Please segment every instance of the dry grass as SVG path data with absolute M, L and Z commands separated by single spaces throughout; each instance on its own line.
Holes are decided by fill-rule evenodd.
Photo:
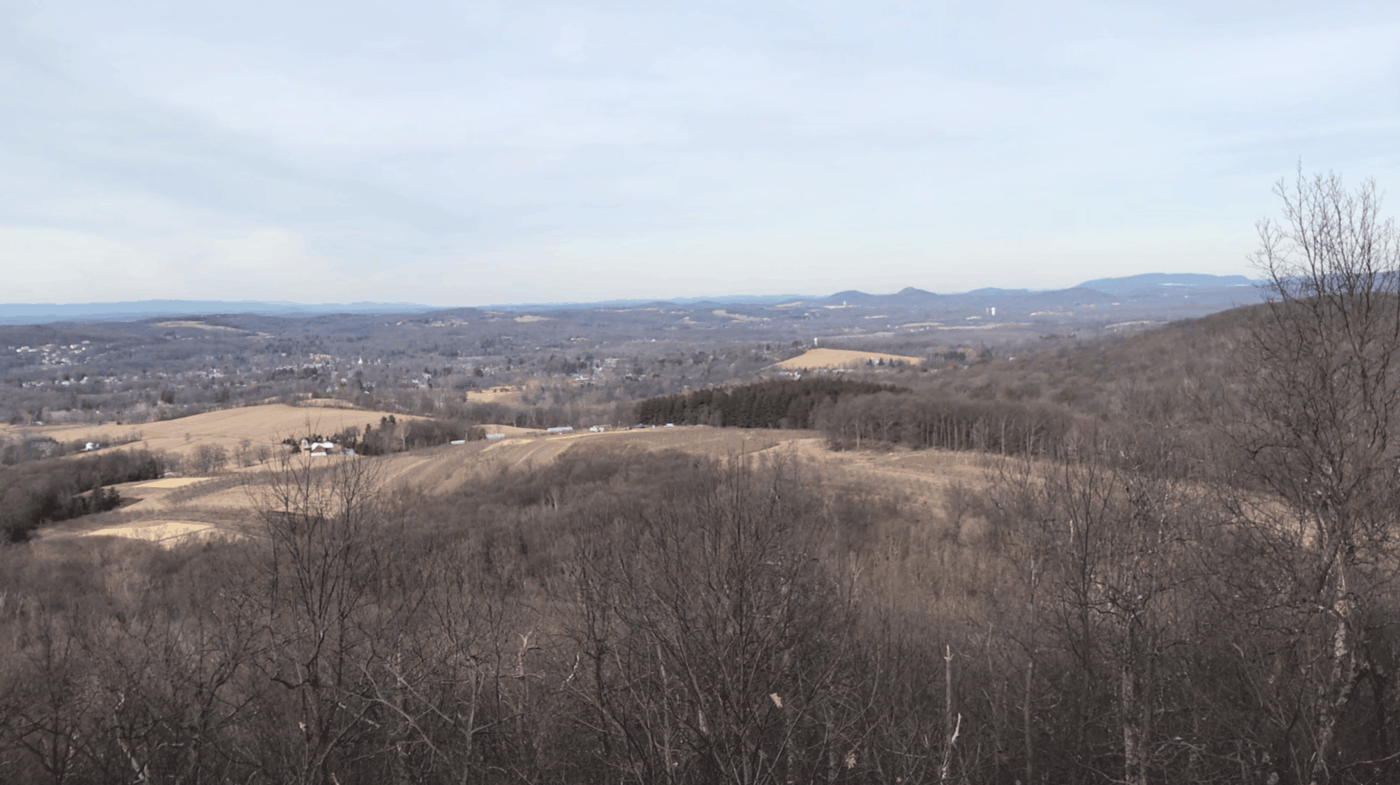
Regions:
M 298 407 L 309 408 L 327 408 L 350 409 L 360 409 L 356 405 L 351 402 L 334 398 L 306 398 L 298 403 Z
M 110 527 L 87 532 L 80 536 L 116 536 L 153 542 L 167 546 L 193 538 L 202 538 L 228 532 L 214 528 L 212 524 L 183 521 L 158 521 L 142 525 Z
M 501 386 L 483 390 L 470 390 L 465 393 L 466 401 L 470 403 L 486 403 L 519 404 L 524 391 L 523 387 Z
M 526 428 L 508 425 L 491 424 L 481 426 L 486 433 L 491 434 L 503 434 L 508 438 L 526 436 L 535 436 L 542 435 L 546 433 L 545 429 Z
M 928 509 L 935 518 L 950 490 L 980 489 L 986 483 L 986 457 L 971 453 L 895 450 L 833 452 L 812 431 L 711 428 L 698 426 L 547 435 L 533 430 L 496 426 L 488 430 L 507 433 L 513 438 L 491 442 L 481 441 L 372 458 L 291 456 L 294 461 L 314 461 L 321 466 L 349 460 L 372 460 L 387 488 L 411 487 L 429 494 L 447 493 L 504 468 L 523 469 L 545 465 L 565 455 L 601 451 L 648 452 L 672 449 L 708 457 L 737 458 L 748 456 L 796 460 L 845 487 L 873 496 L 898 496 L 900 503 Z M 210 478 L 169 478 L 115 486 L 127 502 L 119 510 L 46 527 L 38 535 L 47 538 L 97 534 L 176 542 L 194 530 L 180 527 L 199 526 L 200 537 L 227 530 L 236 534 L 254 518 L 253 503 L 269 469 L 265 464 Z M 305 410 L 268 405 L 154 424 L 154 444 L 173 439 L 183 448 L 186 429 L 192 434 L 191 442 L 236 443 L 243 438 L 258 437 L 271 441 L 277 430 L 293 424 L 304 430 Z M 378 413 L 349 411 L 351 425 Z M 323 421 L 312 428 L 325 433 L 340 425 Z M 156 536 L 162 525 L 170 532 Z
M 134 489 L 174 489 L 201 482 L 207 478 L 195 477 L 182 477 L 180 478 L 165 478 L 141 483 L 133 486 Z
M 0 435 L 16 439 L 22 431 L 31 436 L 46 436 L 61 442 L 82 441 L 109 442 L 125 438 L 135 430 L 141 432 L 141 441 L 126 446 L 165 451 L 174 454 L 192 454 L 200 445 L 209 444 L 223 447 L 232 458 L 246 439 L 254 446 L 275 446 L 289 436 L 304 436 L 310 431 L 329 436 L 348 427 L 362 427 L 368 423 L 377 424 L 388 412 L 355 409 L 294 407 L 282 404 L 268 404 L 209 412 L 176 419 L 138 424 L 108 425 L 79 424 L 27 427 L 1 426 Z M 422 419 L 412 415 L 394 414 L 398 420 Z
M 913 364 L 921 364 L 924 360 L 918 357 L 851 350 L 824 348 L 816 348 L 796 357 L 777 363 L 773 366 L 785 370 L 824 369 L 857 366 L 883 360 L 887 363 L 898 361 Z

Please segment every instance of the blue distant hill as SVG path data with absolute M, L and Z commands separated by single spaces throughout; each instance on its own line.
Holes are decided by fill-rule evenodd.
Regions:
M 408 313 L 432 310 L 430 306 L 400 303 L 361 302 L 343 304 L 303 304 L 287 302 L 191 300 L 143 300 L 118 302 L 70 304 L 39 303 L 0 304 L 0 324 L 21 324 L 65 320 L 131 320 L 167 316 L 202 316 L 218 314 L 249 314 L 291 316 L 303 316 L 339 313 Z
M 59 321 L 131 321 L 156 317 L 203 316 L 226 314 L 252 314 L 272 316 L 311 316 L 331 314 L 407 314 L 446 310 L 450 307 L 407 303 L 357 302 L 341 304 L 306 304 L 289 302 L 192 300 L 143 300 L 139 301 L 64 304 L 44 303 L 0 304 L 0 324 L 34 324 Z M 582 309 L 602 307 L 626 307 L 661 304 L 666 305 L 768 305 L 799 297 L 795 295 L 729 295 L 731 296 L 679 298 L 668 300 L 618 300 L 584 303 L 505 304 L 487 307 L 501 309 Z
M 997 306 L 1010 307 L 1019 302 L 1037 308 L 1074 305 L 1108 299 L 1147 297 L 1155 299 L 1179 294 L 1220 299 L 1224 303 L 1257 301 L 1260 294 L 1253 281 L 1244 276 L 1187 273 L 1153 273 L 1123 277 L 1090 280 L 1068 290 L 1038 290 L 988 287 L 959 294 L 941 294 L 909 286 L 894 294 L 873 294 L 851 289 L 825 297 L 798 295 L 738 295 L 641 300 L 623 299 L 595 302 L 482 305 L 494 309 L 565 310 L 649 306 L 696 308 L 743 305 L 764 307 L 801 298 L 815 305 L 844 305 L 855 307 L 922 309 Z M 65 321 L 131 321 L 161 317 L 245 314 L 298 317 L 338 314 L 416 314 L 450 308 L 408 303 L 360 302 L 341 304 L 309 304 L 259 301 L 165 300 L 69 304 L 37 303 L 0 305 L 0 324 L 18 325 Z
M 1009 289 L 994 287 L 985 287 L 979 289 L 967 291 L 965 294 L 973 296 L 1015 296 L 1029 294 L 1032 290 L 1022 288 L 1020 289 Z
M 1241 275 L 1230 275 L 1226 276 L 1190 273 L 1149 273 L 1132 276 L 1096 279 L 1081 283 L 1077 288 L 1091 289 L 1110 294 L 1130 294 L 1139 291 L 1164 287 L 1217 288 L 1253 286 L 1255 281 Z

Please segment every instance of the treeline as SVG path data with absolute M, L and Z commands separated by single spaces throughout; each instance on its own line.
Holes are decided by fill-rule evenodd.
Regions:
M 634 404 L 638 423 L 654 425 L 674 424 L 723 426 L 747 428 L 785 428 L 804 429 L 813 427 L 812 415 L 818 406 L 853 397 L 881 393 L 907 393 L 908 389 L 886 384 L 826 377 L 796 380 L 775 380 L 723 388 L 712 388 L 645 399 Z
M 1062 408 L 1041 404 L 972 400 L 943 393 L 896 394 L 882 392 L 868 395 L 850 396 L 825 404 L 817 410 L 813 425 L 822 431 L 833 449 L 847 449 L 884 444 L 904 445 L 916 449 L 976 450 L 1008 455 L 1045 455 L 1059 451 L 1080 418 Z
M 778 380 L 725 388 L 709 388 L 687 393 L 649 398 L 635 404 L 636 419 L 643 424 L 697 424 L 750 428 L 814 428 L 822 431 L 834 449 L 849 449 L 880 444 L 902 445 L 917 449 L 977 450 L 1009 455 L 1047 455 L 1060 449 L 1082 418 L 1063 407 L 1045 404 L 972 399 L 943 392 L 917 392 L 887 384 L 824 377 L 804 380 Z
M 48 459 L 87 451 L 92 442 L 86 439 L 79 439 L 61 442 L 44 435 L 28 436 L 21 429 L 20 438 L 11 440 L 0 439 L 0 465 L 13 465 L 29 461 Z M 141 431 L 131 431 L 126 434 L 103 441 L 97 446 L 108 447 L 127 444 L 141 440 L 142 436 Z
M 300 452 L 303 438 L 308 444 L 329 443 L 363 456 L 376 456 L 438 446 L 455 441 L 477 441 L 485 438 L 485 429 L 459 421 L 420 418 L 400 420 L 393 414 L 382 416 L 378 424 L 368 423 L 362 428 L 351 426 L 329 436 L 313 432 L 300 437 L 288 437 L 281 442 L 289 447 L 293 453 Z
M 616 421 L 611 415 L 617 404 L 600 409 L 575 401 L 547 404 L 516 406 L 498 402 L 445 402 L 437 416 L 460 421 L 469 425 L 499 424 L 525 428 L 543 429 L 565 425 L 612 424 Z
M 401 422 L 393 415 L 382 416 L 379 424 L 367 423 L 362 430 L 350 427 L 335 435 L 331 440 L 343 447 L 351 449 L 360 455 L 373 456 L 443 445 L 455 441 L 478 441 L 485 438 L 484 428 L 463 422 L 432 419 L 407 419 Z M 313 435 L 308 441 L 324 441 L 317 435 Z
M 87 457 L 29 462 L 18 466 L 0 466 L 0 532 L 7 543 L 27 540 L 32 531 L 45 523 L 65 520 L 114 508 L 121 502 L 117 492 L 104 486 L 161 477 L 165 469 L 163 457 L 145 450 L 108 451 Z

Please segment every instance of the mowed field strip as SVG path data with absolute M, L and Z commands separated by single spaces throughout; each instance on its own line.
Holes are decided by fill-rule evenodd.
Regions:
M 219 530 L 211 524 L 179 521 L 161 521 L 143 525 L 130 525 L 105 528 L 87 532 L 84 536 L 117 536 L 165 544 L 169 544 L 191 538 L 207 537 L 221 532 L 227 535 L 226 531 Z
M 852 350 L 825 348 L 815 348 L 795 357 L 777 363 L 773 366 L 786 370 L 821 369 L 830 369 L 865 365 L 883 360 L 887 364 L 894 362 L 902 362 L 910 364 L 922 364 L 923 358 L 918 357 Z
M 151 481 L 147 481 L 132 485 L 136 489 L 170 489 L 182 487 L 204 481 L 207 478 L 191 477 L 170 477 Z

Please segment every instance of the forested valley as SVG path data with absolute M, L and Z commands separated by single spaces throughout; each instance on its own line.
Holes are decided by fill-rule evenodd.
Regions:
M 0 780 L 29 783 L 1006 783 L 1394 783 L 1400 774 L 1400 288 L 1400 248 L 1392 225 L 1377 220 L 1374 189 L 1347 194 L 1334 179 L 1302 180 L 1284 196 L 1284 224 L 1265 224 L 1257 264 L 1271 278 L 1270 302 L 1134 336 L 985 362 L 947 359 L 954 368 L 766 378 L 639 397 L 620 416 L 665 434 L 666 426 L 806 430 L 820 455 L 769 448 L 726 454 L 580 438 L 547 461 L 494 464 L 443 492 L 388 480 L 391 453 L 316 462 L 286 451 L 260 460 L 243 481 L 250 499 L 245 525 L 220 536 L 161 545 L 116 538 L 40 538 L 0 548 Z M 133 450 L 124 459 L 70 456 L 4 468 L 40 478 L 61 460 L 77 476 L 54 499 L 102 499 L 109 476 L 164 472 L 158 456 Z M 408 439 L 485 442 L 469 420 L 390 422 L 388 417 L 350 433 L 365 452 L 409 450 Z M 939 455 L 977 471 L 934 486 L 865 471 L 910 454 Z

